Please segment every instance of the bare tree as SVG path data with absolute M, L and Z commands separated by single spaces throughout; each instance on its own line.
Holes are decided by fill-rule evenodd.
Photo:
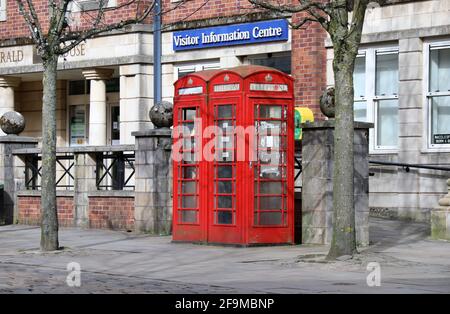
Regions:
M 128 25 L 143 22 L 148 16 L 155 6 L 155 1 L 129 0 L 113 8 L 107 8 L 108 0 L 98 0 L 98 10 L 79 13 L 83 19 L 83 27 L 78 30 L 71 30 L 67 18 L 70 5 L 77 5 L 77 1 L 69 0 L 47 0 L 49 16 L 39 16 L 35 7 L 46 0 L 16 0 L 20 12 L 25 20 L 37 49 L 38 54 L 43 60 L 43 94 L 42 125 L 42 180 L 41 205 L 42 209 L 41 228 L 41 250 L 47 251 L 59 249 L 58 232 L 58 225 L 56 201 L 56 104 L 57 63 L 60 56 L 65 54 L 85 40 L 109 31 L 123 28 Z M 106 25 L 105 14 L 115 14 L 111 11 L 124 9 L 126 7 L 135 9 L 135 15 L 131 18 Z M 45 27 L 41 26 L 49 24 Z
M 334 216 L 333 236 L 328 258 L 332 259 L 345 255 L 353 255 L 356 251 L 354 192 L 354 151 L 353 147 L 354 135 L 353 123 L 354 117 L 353 107 L 354 99 L 353 78 L 354 66 L 361 38 L 366 9 L 370 2 L 386 2 L 382 0 L 375 1 L 369 0 L 296 0 L 297 4 L 282 4 L 275 0 L 248 0 L 257 7 L 283 14 L 291 14 L 303 12 L 299 21 L 291 24 L 292 28 L 299 28 L 310 22 L 319 23 L 328 33 L 333 44 L 334 54 L 333 66 L 335 83 L 335 127 L 334 148 L 333 198 Z

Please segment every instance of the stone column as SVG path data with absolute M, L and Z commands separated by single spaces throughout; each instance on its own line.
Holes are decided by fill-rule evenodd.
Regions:
M 423 129 L 428 124 L 423 119 L 423 51 L 423 42 L 421 38 L 399 39 L 399 104 L 398 117 L 399 121 L 398 138 L 398 162 L 403 163 L 419 164 L 424 163 L 434 163 L 431 161 L 422 160 Z M 429 210 L 435 206 L 437 197 L 425 208 L 421 193 L 433 193 L 435 184 L 429 185 L 437 180 L 432 178 L 425 179 L 428 183 L 421 185 L 421 174 L 425 171 L 418 169 L 412 169 L 407 173 L 400 168 L 398 172 L 396 188 L 395 192 L 398 192 L 397 214 L 399 218 L 403 219 L 427 222 L 429 219 Z M 394 176 L 390 175 L 392 179 L 395 180 Z
M 10 77 L 2 76 L 0 79 L 0 117 L 6 112 L 15 110 L 15 101 L 14 94 L 15 90 L 20 84 L 21 79 L 17 77 Z M 3 131 L 0 130 L 0 135 L 6 135 Z
M 302 242 L 310 244 L 331 244 L 333 228 L 333 184 L 332 180 L 334 167 L 334 120 L 329 120 L 303 124 L 302 129 L 303 134 L 302 147 Z M 355 131 L 354 146 L 354 189 L 355 205 L 356 239 L 358 246 L 367 246 L 369 242 L 369 177 L 368 154 L 368 133 L 373 124 L 368 123 L 354 122 Z
M 89 121 L 89 145 L 107 145 L 107 121 L 106 98 L 106 85 L 105 80 L 110 78 L 114 71 L 110 69 L 101 69 L 92 69 L 83 71 L 83 74 L 87 80 L 90 80 L 90 98 Z
M 9 135 L 7 136 L 0 136 L 0 181 L 3 185 L 3 199 L 0 205 L 0 225 L 5 224 L 11 224 L 17 221 L 18 215 L 17 209 L 15 209 L 16 199 L 16 192 L 25 188 L 25 165 L 24 160 L 19 157 L 15 157 L 12 153 L 14 149 L 33 148 L 37 147 L 38 140 L 34 138 L 14 135 Z
M 151 129 L 146 131 L 134 132 L 132 135 L 136 137 L 135 143 L 136 147 L 135 152 L 136 156 L 135 163 L 135 229 L 139 232 L 148 232 L 159 235 L 166 235 L 171 233 L 172 227 L 172 188 L 171 137 L 171 129 L 167 128 Z
M 135 139 L 131 133 L 135 131 L 142 131 L 153 127 L 149 119 L 148 113 L 154 102 L 153 85 L 153 65 L 133 64 L 120 66 L 120 144 L 134 144 Z M 169 87 L 173 90 L 173 85 L 167 86 L 168 81 L 163 81 L 163 86 Z M 164 77 L 167 78 L 166 74 Z
M 96 160 L 94 154 L 74 152 L 75 164 L 75 170 L 74 193 L 74 226 L 88 228 L 89 226 L 89 200 L 88 195 L 90 191 L 96 191 Z
M 437 239 L 450 240 L 450 178 L 447 183 L 448 194 L 439 200 L 439 206 L 435 208 L 431 211 L 431 236 L 433 239 Z

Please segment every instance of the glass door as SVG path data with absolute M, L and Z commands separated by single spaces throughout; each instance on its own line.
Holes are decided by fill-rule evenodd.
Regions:
M 237 167 L 238 163 L 236 159 L 237 154 L 235 129 L 237 124 L 237 109 L 238 99 L 220 99 L 211 100 L 212 124 L 215 128 L 214 136 L 209 140 L 214 141 L 214 157 L 209 167 L 210 176 L 212 179 L 212 186 L 208 194 L 212 196 L 210 201 L 208 237 L 208 241 L 218 243 L 239 243 L 242 236 L 240 226 L 241 212 L 238 207 L 237 196 L 240 185 L 239 180 L 240 174 Z
M 254 227 L 284 227 L 288 225 L 287 204 L 287 124 L 287 108 L 286 104 L 261 103 L 254 103 L 255 148 L 256 155 L 256 159 L 253 163 L 253 190 L 252 223 Z

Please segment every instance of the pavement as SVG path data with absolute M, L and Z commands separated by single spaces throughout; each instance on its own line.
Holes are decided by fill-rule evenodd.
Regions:
M 170 238 L 106 230 L 64 228 L 60 229 L 60 243 L 65 249 L 57 252 L 43 253 L 39 251 L 40 230 L 36 227 L 20 225 L 0 226 L 0 293 L 176 293 L 189 294 L 218 293 L 223 294 L 240 293 L 450 293 L 450 242 L 429 240 L 429 226 L 423 224 L 371 218 L 370 235 L 372 246 L 362 250 L 353 259 L 331 262 L 325 261 L 328 246 L 303 245 L 243 248 L 172 243 Z M 71 287 L 65 282 L 72 269 L 68 271 L 66 266 L 73 261 L 80 265 L 80 286 Z M 373 261 L 379 265 L 379 285 L 369 286 L 366 279 L 377 275 L 375 268 L 366 268 Z

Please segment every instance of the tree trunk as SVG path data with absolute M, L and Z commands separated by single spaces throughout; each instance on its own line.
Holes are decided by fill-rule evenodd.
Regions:
M 354 132 L 353 123 L 354 119 L 353 104 L 353 80 L 354 58 L 351 56 L 357 54 L 342 48 L 341 50 L 335 50 L 334 69 L 335 83 L 335 121 L 334 144 L 334 158 L 333 191 L 334 223 L 332 240 L 328 258 L 333 259 L 340 256 L 347 255 L 353 255 L 356 251 L 355 226 L 354 187 Z
M 50 56 L 44 60 L 43 87 L 42 146 L 42 167 L 41 190 L 41 250 L 46 251 L 56 250 L 59 248 L 58 233 L 58 224 L 56 200 L 56 100 L 57 68 L 58 56 Z

